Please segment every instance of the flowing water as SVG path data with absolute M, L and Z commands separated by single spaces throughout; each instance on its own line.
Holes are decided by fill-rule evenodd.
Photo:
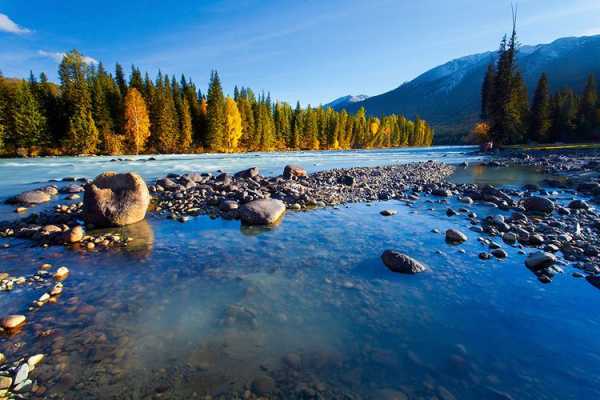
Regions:
M 303 212 L 288 212 L 280 226 L 264 229 L 241 227 L 239 222 L 197 217 L 185 224 L 153 217 L 119 232 L 135 239 L 127 250 L 87 252 L 75 249 L 31 247 L 31 243 L 10 239 L 10 249 L 0 249 L 0 270 L 19 276 L 33 274 L 42 263 L 68 266 L 71 272 L 59 301 L 28 313 L 27 308 L 45 289 L 24 286 L 10 293 L 0 292 L 0 314 L 27 313 L 29 323 L 15 337 L 0 336 L 0 350 L 10 358 L 23 354 L 45 353 L 47 357 L 34 373 L 49 395 L 67 398 L 243 398 L 246 391 L 269 398 L 476 399 L 590 399 L 600 398 L 600 315 L 596 312 L 599 291 L 584 281 L 570 277 L 570 266 L 549 285 L 543 285 L 524 267 L 522 254 L 507 246 L 508 259 L 482 261 L 476 256 L 483 248 L 472 231 L 468 242 L 451 247 L 432 229 L 458 228 L 468 233 L 468 219 L 444 216 L 447 205 L 431 202 L 426 196 L 412 207 L 398 200 Z M 253 165 L 276 174 L 290 159 L 313 170 L 354 165 L 371 165 L 435 158 L 447 150 L 421 150 L 333 153 L 294 154 L 229 156 L 208 162 L 211 156 L 192 156 L 144 163 L 140 172 L 149 177 L 184 171 L 220 169 L 230 172 Z M 20 189 L 32 182 L 69 175 L 91 176 L 104 169 L 129 170 L 129 163 L 82 159 L 27 160 L 29 172 L 2 163 L 0 169 L 16 175 L 0 185 Z M 520 185 L 540 182 L 543 176 L 532 171 L 481 170 L 475 167 L 457 171 L 453 179 Z M 415 276 L 393 274 L 384 267 L 378 256 L 387 248 L 398 249 L 429 265 L 429 271 Z M 447 157 L 456 162 L 471 159 L 464 148 Z M 472 209 L 482 216 L 500 211 L 476 205 Z M 395 217 L 383 218 L 378 212 L 389 207 L 399 211 Z M 44 163 L 60 163 L 44 175 Z M 568 201 L 569 195 L 559 193 L 556 201 Z M 212 168 L 202 163 L 215 162 Z

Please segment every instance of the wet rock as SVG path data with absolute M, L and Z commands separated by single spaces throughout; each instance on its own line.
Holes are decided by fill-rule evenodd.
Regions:
M 397 214 L 397 210 L 387 209 L 381 211 L 380 214 L 384 216 L 392 216 Z
M 0 391 L 3 390 L 9 389 L 12 385 L 13 381 L 11 377 L 5 376 L 0 376 Z
M 500 248 L 497 248 L 491 251 L 492 255 L 497 258 L 502 259 L 506 258 L 508 255 L 506 251 Z
M 41 190 L 34 190 L 30 191 L 26 191 L 14 197 L 8 199 L 6 202 L 10 204 L 28 204 L 32 205 L 45 203 L 50 201 L 52 197 L 48 192 Z
M 600 289 L 600 276 L 595 275 L 591 275 L 586 277 L 587 282 L 588 282 L 595 287 L 599 289 Z
M 458 214 L 454 209 L 450 208 L 449 207 L 446 211 L 446 215 L 449 217 L 454 216 Z
M 527 212 L 536 212 L 540 213 L 549 214 L 553 212 L 555 208 L 554 202 L 547 198 L 543 197 L 535 196 L 531 196 L 533 197 L 528 197 L 523 200 L 523 206 Z
M 479 258 L 483 260 L 487 260 L 491 258 L 493 256 L 489 253 L 485 252 L 480 252 L 478 256 Z
M 123 226 L 138 222 L 144 219 L 150 200 L 150 196 L 146 184 L 140 176 L 134 173 L 117 174 L 111 171 L 100 175 L 90 184 L 86 186 L 84 198 L 84 218 L 87 223 L 100 227 L 111 226 Z
M 285 165 L 283 173 L 283 177 L 287 179 L 290 179 L 294 177 L 298 178 L 299 177 L 307 177 L 308 175 L 305 169 L 299 166 L 295 165 Z
M 253 178 L 259 175 L 259 169 L 256 167 L 251 167 L 251 168 L 241 171 L 237 172 L 234 176 L 236 178 L 245 178 L 243 179 Z
M 13 330 L 18 328 L 23 325 L 26 321 L 26 317 L 23 315 L 10 315 L 4 318 L 3 318 L 0 325 L 5 329 L 8 330 Z
M 0 366 L 1 366 L 6 362 L 6 358 L 4 354 L 2 353 L 0 353 Z
M 515 244 L 518 238 L 516 234 L 512 232 L 505 232 L 502 236 L 503 241 L 508 244 Z
M 63 266 L 56 271 L 56 272 L 54 276 L 55 280 L 60 281 L 61 281 L 65 280 L 68 276 L 70 272 L 68 268 Z
M 551 266 L 556 262 L 556 257 L 554 254 L 546 252 L 535 252 L 537 253 L 530 254 L 525 261 L 526 266 L 530 269 L 534 271 L 538 271 Z
M 14 378 L 14 385 L 16 386 L 25 381 L 26 381 L 29 375 L 30 369 L 27 363 L 24 363 L 18 368 Z
M 426 271 L 427 269 L 425 265 L 414 259 L 404 254 L 397 251 L 391 250 L 385 250 L 382 255 L 381 258 L 383 262 L 388 268 L 390 270 L 394 272 L 408 274 L 414 274 Z
M 582 200 L 579 199 L 571 201 L 568 205 L 569 210 L 570 209 L 583 210 L 587 210 L 591 207 L 583 200 Z
M 460 202 L 464 203 L 465 204 L 473 204 L 473 202 L 474 202 L 472 198 L 468 196 L 464 196 L 460 198 Z
M 219 209 L 224 212 L 226 212 L 236 210 L 239 208 L 238 202 L 237 201 L 229 200 L 223 200 L 219 205 Z
M 283 215 L 286 209 L 285 205 L 281 200 L 267 199 L 258 199 L 245 204 L 239 209 L 240 217 L 242 222 L 248 225 L 269 225 L 278 221 Z
M 37 365 L 43 361 L 44 357 L 44 355 L 42 354 L 37 354 L 28 358 L 27 363 L 28 366 L 30 371 L 33 371 Z
M 68 231 L 64 233 L 65 239 L 66 243 L 77 243 L 82 241 L 85 233 L 83 227 L 82 227 L 78 225 Z
M 469 239 L 468 238 L 465 234 L 455 229 L 448 229 L 445 234 L 446 240 L 451 243 L 462 243 Z

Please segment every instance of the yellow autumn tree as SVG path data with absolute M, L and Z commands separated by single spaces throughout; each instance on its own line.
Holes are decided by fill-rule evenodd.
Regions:
M 239 141 L 242 135 L 242 125 L 241 116 L 236 103 L 231 97 L 227 97 L 225 101 L 225 140 L 224 142 L 227 147 L 226 151 L 234 151 L 237 149 Z
M 124 133 L 130 150 L 136 154 L 138 154 L 144 150 L 146 142 L 150 135 L 150 123 L 147 108 L 144 99 L 136 88 L 130 88 L 125 98 Z

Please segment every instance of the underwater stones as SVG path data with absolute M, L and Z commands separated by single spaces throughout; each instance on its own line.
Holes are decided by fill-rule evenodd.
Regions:
M 570 209 L 583 210 L 588 210 L 590 207 L 586 201 L 578 199 L 572 201 L 568 204 L 568 208 Z
M 445 234 L 446 241 L 450 243 L 457 244 L 465 242 L 468 238 L 465 234 L 455 229 L 448 229 Z
M 493 249 L 491 252 L 492 255 L 497 258 L 502 259 L 506 258 L 508 255 L 506 251 L 500 248 L 495 248 L 497 249 Z
M 247 225 L 269 225 L 275 223 L 282 217 L 285 212 L 286 208 L 285 204 L 281 200 L 267 199 L 258 199 L 245 204 L 239 209 L 240 217 L 243 223 Z
M 552 266 L 556 261 L 556 257 L 554 254 L 546 252 L 538 252 L 530 254 L 526 259 L 525 263 L 528 268 L 534 271 L 538 271 L 545 268 Z
M 26 321 L 26 317 L 23 315 L 11 315 L 4 317 L 1 321 L 0 325 L 5 329 L 11 331 L 9 330 L 14 330 L 22 326 Z
M 305 169 L 297 165 L 285 165 L 283 173 L 283 177 L 287 179 L 291 179 L 294 177 L 298 178 L 299 177 L 306 177 L 307 173 Z
M 0 366 L 4 364 L 6 362 L 6 358 L 4 354 L 2 353 L 0 353 Z
M 459 200 L 461 203 L 468 204 L 473 204 L 473 202 L 474 202 L 472 198 L 468 196 L 464 196 L 459 199 Z
M 544 197 L 532 196 L 533 197 L 528 197 L 523 200 L 523 206 L 527 212 L 534 212 L 546 214 L 549 214 L 553 212 L 555 208 L 554 202 Z
M 85 221 L 98 227 L 117 226 L 123 226 L 135 223 L 144 219 L 150 200 L 149 192 L 145 182 L 137 173 L 126 173 L 120 174 L 112 172 L 108 172 L 100 175 L 90 184 L 86 186 L 83 205 L 83 212 Z
M 33 371 L 38 364 L 42 362 L 44 358 L 44 354 L 35 354 L 37 355 L 30 356 L 27 360 L 27 364 L 29 368 L 30 371 Z
M 382 261 L 390 271 L 399 273 L 410 274 L 414 274 L 426 271 L 427 267 L 418 261 L 404 254 L 394 250 L 385 250 L 381 256 Z
M 5 376 L 0 376 L 0 391 L 3 390 L 9 389 L 12 385 L 13 381 L 11 377 Z
M 392 209 L 385 209 L 387 210 L 383 210 L 379 213 L 383 216 L 392 216 L 397 214 L 397 211 Z

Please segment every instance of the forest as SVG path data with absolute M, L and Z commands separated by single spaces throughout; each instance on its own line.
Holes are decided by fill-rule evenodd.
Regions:
M 534 142 L 539 143 L 564 142 L 594 142 L 600 140 L 600 105 L 596 80 L 593 74 L 590 74 L 582 94 L 577 94 L 572 88 L 566 87 L 551 94 L 549 78 L 545 72 L 541 74 L 530 102 L 528 90 L 517 62 L 518 42 L 514 24 L 512 34 L 501 41 L 498 59 L 495 65 L 489 65 L 481 88 L 481 111 L 480 120 L 467 138 L 467 142 L 480 143 L 491 141 L 498 145 L 510 145 Z
M 118 62 L 113 75 L 101 64 L 89 65 L 78 51 L 74 50 L 65 55 L 58 68 L 59 84 L 51 83 L 43 72 L 37 78 L 32 72 L 29 79 L 0 78 L 0 153 L 4 156 L 155 154 L 173 153 L 353 149 L 432 145 L 434 131 L 423 119 L 410 120 L 400 115 L 368 116 L 363 108 L 352 115 L 345 111 L 337 112 L 330 108 L 294 105 L 272 100 L 270 94 L 256 94 L 250 89 L 236 86 L 232 98 L 224 94 L 218 72 L 212 71 L 206 95 L 190 79 L 158 73 L 154 80 L 133 65 L 128 78 Z

